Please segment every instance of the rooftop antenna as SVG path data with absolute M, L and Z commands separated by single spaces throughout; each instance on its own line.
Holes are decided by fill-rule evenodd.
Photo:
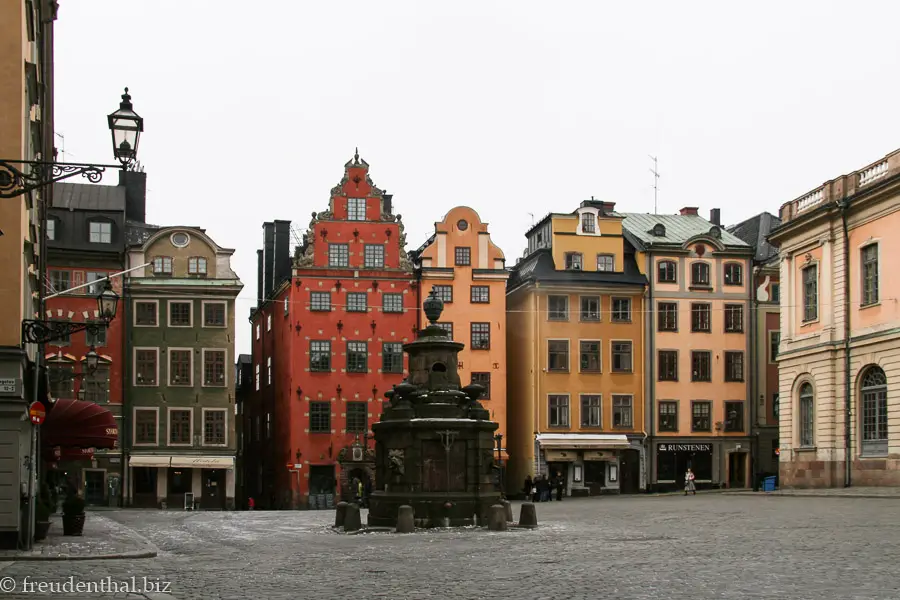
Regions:
M 654 191 L 654 214 L 658 214 L 658 181 L 660 176 L 658 170 L 658 164 L 657 157 L 650 155 L 650 157 L 654 163 L 654 167 L 650 170 L 654 177 L 654 183 L 653 187 Z
M 529 214 L 531 216 L 532 224 L 533 227 L 535 223 L 534 218 L 534 213 L 530 213 L 530 212 L 526 214 Z
M 66 162 L 66 161 L 65 138 L 63 134 L 58 133 L 54 132 L 56 137 L 60 138 L 61 144 L 60 153 L 62 157 L 62 162 Z

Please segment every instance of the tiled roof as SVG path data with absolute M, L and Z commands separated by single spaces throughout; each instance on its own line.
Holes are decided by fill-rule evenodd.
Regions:
M 646 285 L 647 281 L 645 277 L 639 270 L 632 254 L 625 254 L 624 272 L 583 271 L 557 270 L 550 249 L 541 249 L 531 254 L 512 269 L 506 289 L 510 290 L 530 281 L 537 281 L 551 283 L 569 283 L 573 285 L 593 284 L 598 285 Z
M 708 234 L 714 225 L 709 221 L 697 215 L 661 215 L 637 213 L 621 213 L 625 218 L 623 225 L 624 231 L 637 241 L 639 246 L 654 245 L 681 245 L 693 237 L 699 235 Z M 720 241 L 727 247 L 745 248 L 749 249 L 748 244 L 720 227 L 721 233 Z M 651 233 L 656 224 L 662 224 L 665 228 L 665 236 L 656 236 Z
M 58 208 L 80 210 L 113 211 L 125 211 L 125 188 L 121 186 L 115 186 L 68 183 L 55 183 L 53 187 L 53 208 Z
M 756 249 L 754 260 L 761 262 L 765 262 L 778 254 L 778 249 L 768 243 L 767 238 L 771 231 L 781 224 L 781 220 L 774 215 L 767 212 L 763 212 L 738 224 L 728 227 L 727 231 L 741 239 Z

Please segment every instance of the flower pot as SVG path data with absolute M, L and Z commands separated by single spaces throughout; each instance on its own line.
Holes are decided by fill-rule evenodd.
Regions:
M 34 536 L 35 541 L 39 541 L 45 539 L 47 535 L 51 522 L 49 521 L 36 521 L 35 525 L 35 529 Z
M 85 513 L 79 514 L 64 514 L 62 518 L 63 523 L 64 535 L 69 536 L 82 536 L 85 519 Z

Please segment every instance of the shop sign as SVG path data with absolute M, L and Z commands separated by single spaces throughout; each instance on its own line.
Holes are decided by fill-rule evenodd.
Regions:
M 705 452 L 712 453 L 712 445 L 708 443 L 697 443 L 693 444 L 687 443 L 660 443 L 658 446 L 658 452 Z
M 571 450 L 566 451 L 552 450 L 547 450 L 545 453 L 545 458 L 546 462 L 573 462 L 577 460 L 577 451 Z
M 601 461 L 614 460 L 614 455 L 612 452 L 608 451 L 592 450 L 594 451 L 584 451 L 583 456 L 584 461 Z

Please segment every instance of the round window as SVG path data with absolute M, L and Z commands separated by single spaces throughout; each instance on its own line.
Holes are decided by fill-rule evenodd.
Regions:
M 177 247 L 182 248 L 187 246 L 190 242 L 190 238 L 187 233 L 182 232 L 179 232 L 172 234 L 171 239 L 172 244 Z
M 457 224 L 458 229 L 462 231 L 464 231 L 468 229 L 468 225 L 467 221 L 463 220 L 459 220 Z

